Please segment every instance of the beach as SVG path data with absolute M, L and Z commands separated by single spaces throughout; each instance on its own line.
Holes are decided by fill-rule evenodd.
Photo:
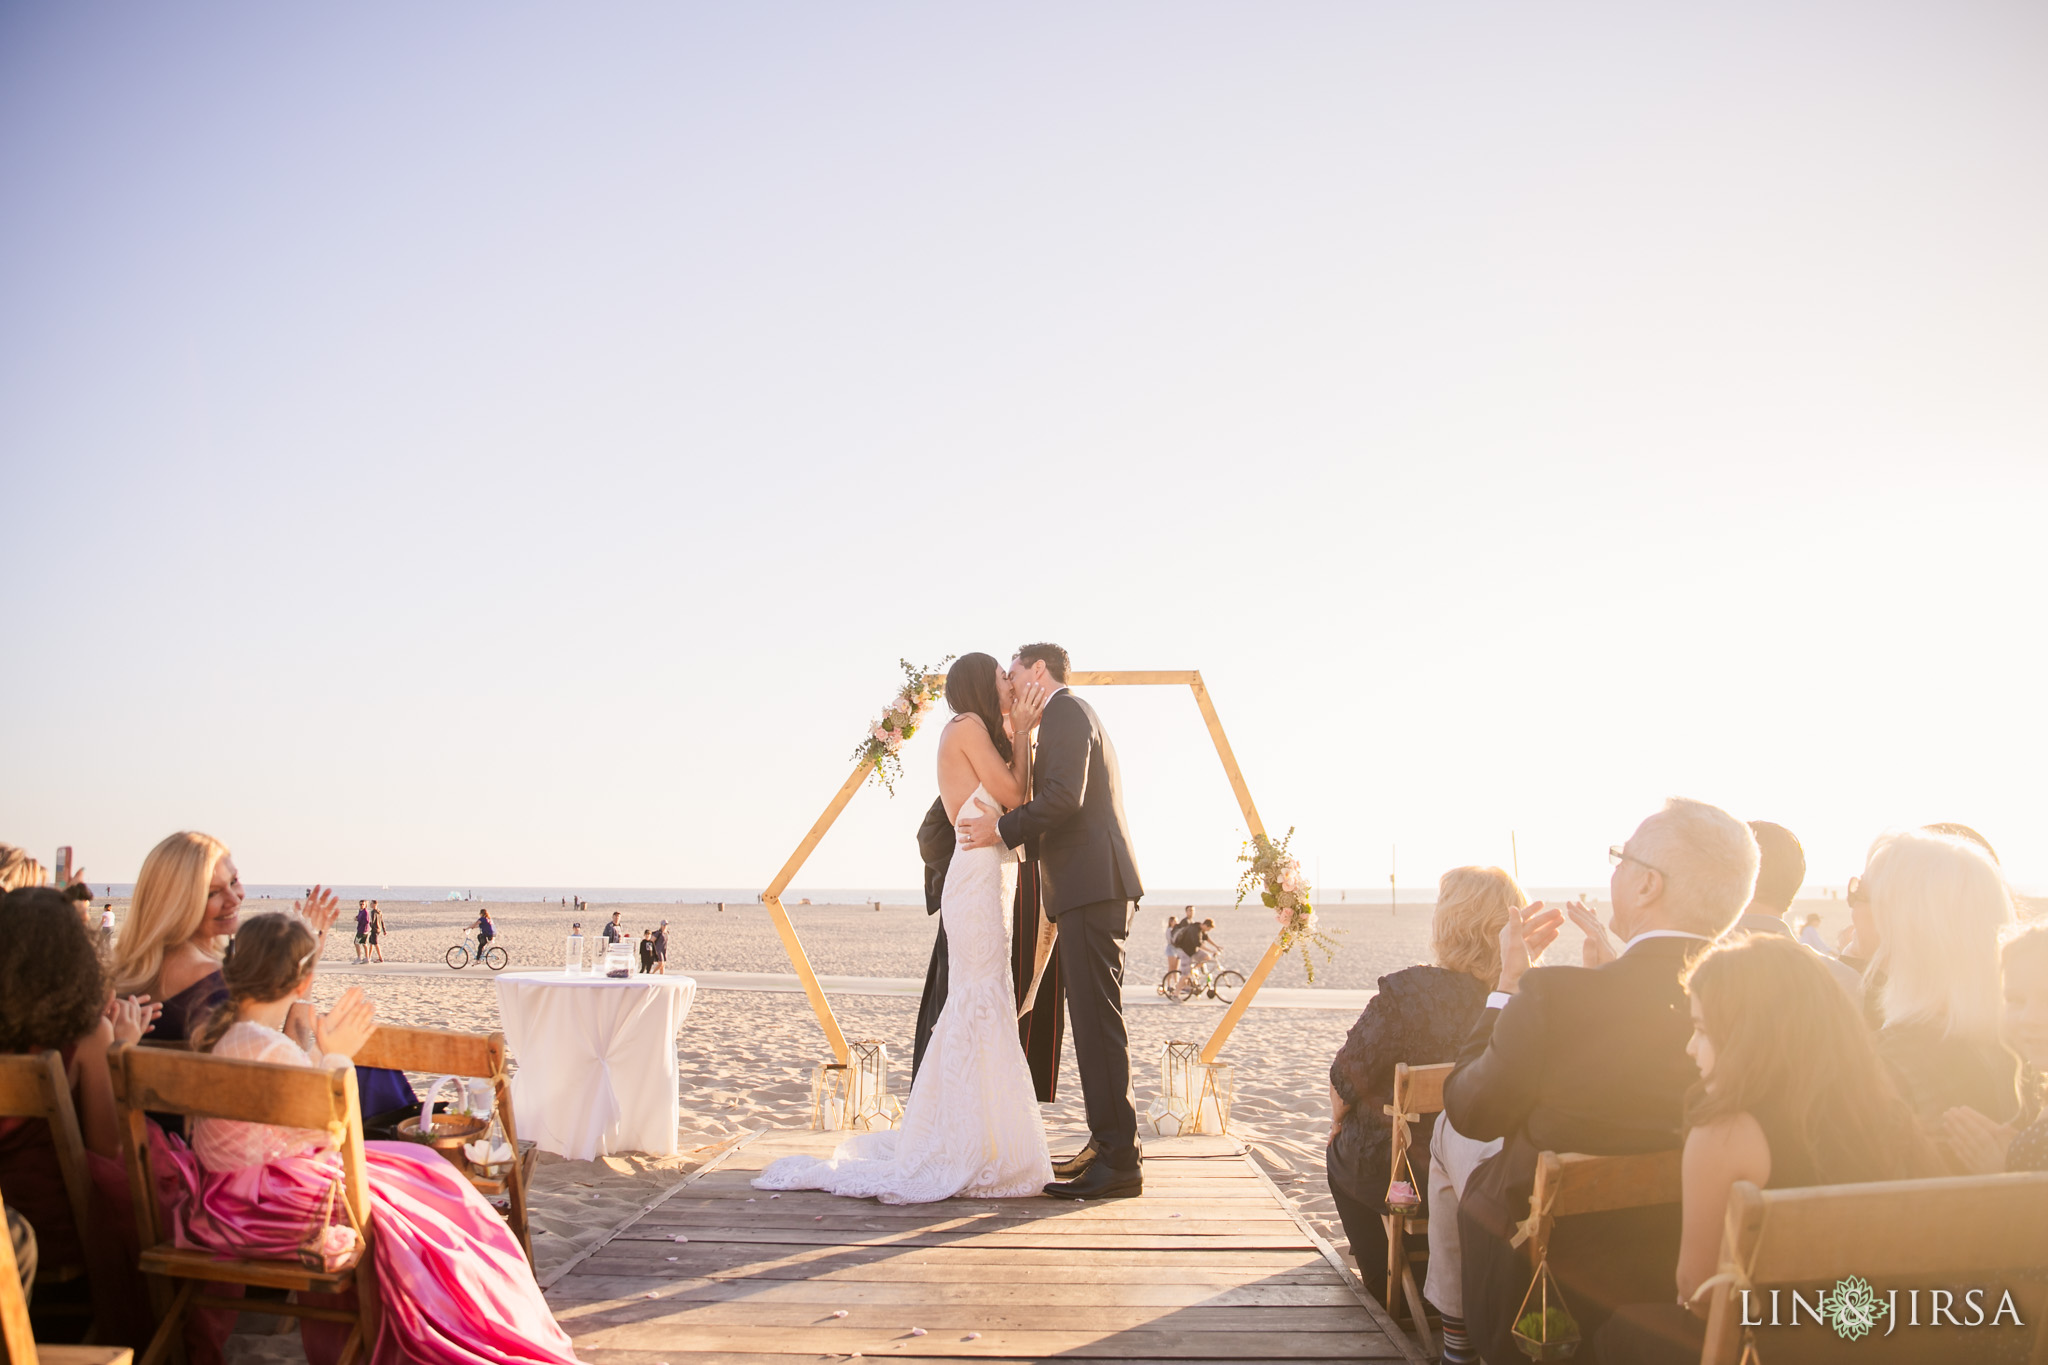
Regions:
M 354 968 L 352 902 L 331 932 L 313 995 L 323 1009 L 350 985 L 369 993 L 382 1019 L 398 1025 L 489 1031 L 501 1027 L 493 973 L 479 964 L 451 970 L 443 957 L 488 903 L 513 970 L 560 970 L 568 925 L 580 917 L 589 955 L 602 949 L 596 931 L 616 910 L 629 942 L 668 919 L 671 972 L 775 978 L 776 989 L 700 988 L 677 1042 L 680 1113 L 677 1156 L 626 1154 L 580 1163 L 543 1153 L 530 1197 L 536 1270 L 543 1279 L 634 1216 L 723 1144 L 751 1130 L 806 1127 L 812 1068 L 829 1055 L 826 1042 L 764 908 L 758 904 L 588 904 L 581 912 L 549 902 L 385 902 L 384 967 Z M 1334 959 L 1319 958 L 1312 988 L 1298 954 L 1282 960 L 1268 984 L 1307 1005 L 1247 1010 L 1221 1056 L 1235 1067 L 1236 1099 L 1230 1126 L 1300 1212 L 1340 1250 L 1348 1246 L 1322 1173 L 1328 1127 L 1327 1068 L 1379 976 L 1429 960 L 1429 904 L 1406 902 L 1396 906 L 1339 905 L 1319 917 L 1336 934 Z M 892 1093 L 906 1096 L 917 998 L 907 983 L 923 976 L 937 924 L 922 905 L 789 906 L 810 961 L 822 976 L 877 981 L 876 989 L 832 991 L 831 1001 L 846 1037 L 888 1044 Z M 1214 1001 L 1172 1006 L 1140 990 L 1126 1011 L 1139 1113 L 1160 1092 L 1160 1051 L 1168 1041 L 1205 1042 L 1224 1012 Z M 1273 933 L 1269 911 L 1227 906 L 1199 907 L 1198 917 L 1216 918 L 1229 965 L 1249 973 Z M 1070 1152 L 1086 1141 L 1082 1097 L 1070 1038 L 1063 1052 L 1057 1100 L 1043 1108 L 1053 1151 Z M 1165 906 L 1143 906 L 1131 931 L 1127 980 L 1136 987 L 1163 972 Z M 238 1338 L 237 1361 L 291 1360 L 296 1334 L 259 1333 Z M 1576 964 L 1581 937 L 1568 925 L 1548 960 Z M 1839 902 L 1822 899 L 1796 907 L 1822 914 L 1830 932 L 1846 919 Z M 243 914 L 288 908 L 289 902 L 252 900 Z M 1317 992 L 1331 996 L 1329 1007 L 1314 1007 Z

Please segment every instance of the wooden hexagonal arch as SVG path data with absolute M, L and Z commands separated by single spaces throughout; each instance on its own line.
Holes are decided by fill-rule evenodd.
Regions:
M 847 779 L 761 896 L 837 1060 L 844 1064 L 849 1056 L 846 1040 L 780 897 L 871 772 L 873 762 L 863 762 Z M 1189 686 L 1251 834 L 1261 837 L 1266 833 L 1199 671 L 1073 671 L 1068 678 L 1069 686 L 1162 685 Z M 1277 935 L 1200 1053 L 1204 1062 L 1214 1061 L 1251 1001 L 1266 980 L 1282 953 Z

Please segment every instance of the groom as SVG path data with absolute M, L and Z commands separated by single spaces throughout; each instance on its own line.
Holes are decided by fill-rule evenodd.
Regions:
M 1055 1166 L 1056 1181 L 1044 1188 L 1053 1197 L 1084 1199 L 1133 1196 L 1142 1191 L 1136 1112 L 1132 1094 L 1128 1034 L 1121 1010 L 1126 938 L 1142 889 L 1122 805 L 1120 775 L 1113 747 L 1093 709 L 1067 689 L 1068 655 L 1058 644 L 1025 645 L 1014 657 L 1008 674 L 1013 688 L 1032 686 L 1050 694 L 1042 714 L 1032 772 L 1032 799 L 1012 812 L 962 811 L 960 818 L 961 847 L 1024 846 L 1026 857 L 1037 860 L 1044 911 L 1057 927 L 1057 952 L 1091 1136 L 1081 1153 Z

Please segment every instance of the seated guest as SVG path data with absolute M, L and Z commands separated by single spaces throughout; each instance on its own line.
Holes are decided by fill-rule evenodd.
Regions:
M 1583 967 L 1532 967 L 1518 921 L 1503 936 L 1501 974 L 1445 1088 L 1446 1118 L 1466 1140 L 1504 1139 L 1503 1149 L 1475 1169 L 1463 1189 L 1458 1212 L 1466 1324 L 1480 1357 L 1498 1363 L 1517 1357 L 1510 1329 L 1532 1277 L 1528 1259 L 1508 1241 L 1527 1214 L 1537 1155 L 1543 1151 L 1622 1155 L 1679 1147 L 1684 1096 L 1697 1074 L 1685 1050 L 1692 1030 L 1681 974 L 1752 898 L 1758 863 L 1757 843 L 1747 826 L 1713 805 L 1673 798 L 1611 853 L 1612 929 L 1622 942 L 1618 956 L 1585 906 L 1570 909 L 1586 936 Z M 1676 1211 L 1628 1209 L 1559 1220 L 1550 1242 L 1550 1266 L 1589 1339 L 1617 1303 L 1656 1301 L 1669 1291 L 1664 1269 L 1677 1254 Z
M 161 1003 L 161 1015 L 147 1036 L 152 1043 L 188 1040 L 195 1022 L 218 1006 L 227 994 L 219 963 L 226 945 L 236 930 L 245 893 L 233 857 L 225 844 L 201 832 L 181 832 L 164 838 L 146 857 L 135 886 L 130 911 L 114 945 L 113 970 L 117 992 L 142 993 Z M 363 1067 L 358 1076 L 362 1107 L 367 1117 L 408 1111 L 417 1101 L 402 1072 Z M 314 929 L 322 946 L 339 907 L 333 894 L 315 886 L 304 903 L 294 906 Z M 308 1025 L 295 1016 L 293 1030 L 304 1036 Z
M 366 1143 L 372 1207 L 356 1211 L 373 1229 L 372 1261 L 382 1309 L 372 1360 L 446 1364 L 574 1362 L 572 1346 L 543 1299 L 518 1243 L 502 1220 L 458 1171 L 434 1150 L 410 1143 Z M 173 1137 L 159 1137 L 154 1153 L 168 1172 L 170 1219 L 178 1244 L 233 1256 L 289 1260 L 318 1254 L 335 1266 L 358 1244 L 346 1209 L 327 1207 L 342 1168 L 327 1133 L 204 1117 L 196 1122 L 190 1150 Z M 193 1037 L 194 1048 L 220 1056 L 302 1067 L 346 1067 L 375 1030 L 374 1007 L 356 987 L 343 992 L 334 1009 L 315 1022 L 310 1052 L 283 1032 L 288 1013 L 309 987 L 319 949 L 316 934 L 296 915 L 270 912 L 242 924 L 222 963 L 227 997 Z M 307 1319 L 301 1324 L 309 1361 L 322 1365 L 338 1356 L 349 1325 Z M 308 1237 L 326 1215 L 324 1236 Z
M 1978 844 L 1960 837 L 1922 829 L 1884 834 L 1874 843 L 1859 881 L 1878 940 L 1870 974 L 1883 982 L 1879 998 L 1884 1023 L 1877 1044 L 1909 1103 L 1924 1121 L 1936 1122 L 1952 1107 L 1969 1106 L 1998 1124 L 2031 1123 L 2040 1107 L 2033 1078 L 1999 1036 L 2001 988 L 1999 935 L 2012 918 L 2012 897 L 1997 864 Z
M 1732 928 L 1734 932 L 1764 933 L 1791 938 L 1795 937 L 1787 918 L 1806 874 L 1806 861 L 1799 841 L 1786 827 L 1765 821 L 1751 821 L 1749 827 L 1758 843 L 1760 858 L 1756 888 L 1751 901 Z M 1807 944 L 1823 961 L 1839 986 L 1860 1006 L 1865 994 L 1861 974 L 1814 946 L 1803 932 L 1796 940 Z M 1809 916 L 1809 928 L 1817 930 L 1817 917 Z
M 119 1343 L 138 1349 L 147 1346 L 151 1331 L 146 1287 L 135 1269 L 138 1250 L 107 1059 L 110 1044 L 138 1040 L 153 1011 L 145 997 L 113 1002 L 93 933 L 81 923 L 71 901 L 53 887 L 29 887 L 0 896 L 0 1052 L 21 1054 L 55 1050 L 63 1057 L 94 1187 L 89 1202 L 96 1226 L 107 1235 L 96 1239 L 100 1260 L 88 1266 L 92 1283 L 109 1301 L 96 1304 L 99 1317 Z M 56 1268 L 87 1266 L 87 1247 L 76 1224 L 49 1123 L 38 1119 L 0 1117 L 0 1196 L 34 1228 L 45 1266 Z
M 1595 1343 L 1599 1360 L 1611 1362 L 1697 1362 L 1701 1357 L 1707 1300 L 1694 1294 L 1717 1270 L 1729 1194 L 1737 1181 L 1775 1189 L 1915 1178 L 1948 1173 L 1896 1088 L 1855 1003 L 1840 993 L 1815 955 L 1779 935 L 1750 934 L 1720 943 L 1695 961 L 1688 978 L 1692 1035 L 1688 1047 L 1700 1074 L 1686 1098 L 1681 1241 L 1676 1271 L 1677 1304 L 1663 1302 L 1622 1307 L 1606 1324 Z
M 1499 936 L 1511 911 L 1527 901 L 1512 877 L 1500 868 L 1460 867 L 1443 875 L 1432 923 L 1432 948 L 1437 965 L 1414 966 L 1379 979 L 1379 990 L 1352 1027 L 1329 1072 L 1333 1117 L 1325 1165 L 1330 1190 L 1366 1284 L 1377 1294 L 1383 1290 L 1388 1247 L 1382 1218 L 1391 1171 L 1391 1121 L 1383 1109 L 1392 1100 L 1395 1064 L 1424 1065 L 1451 1061 L 1470 1030 L 1499 971 Z M 1413 1180 L 1424 1184 L 1434 1113 L 1411 1127 Z
M 2003 1039 L 2035 1072 L 2048 1072 L 2048 926 L 2031 929 L 2007 944 L 2003 954 Z M 2048 1169 L 2048 1113 L 2020 1132 L 2011 1124 L 1999 1124 L 1968 1106 L 1957 1106 L 1944 1115 L 1944 1134 L 1951 1152 L 1965 1168 L 1976 1173 Z
M 1881 971 L 1873 973 L 1872 964 L 1880 943 L 1879 929 L 1870 911 L 1868 896 L 1860 877 L 1851 877 L 1843 897 L 1851 912 L 1851 925 L 1844 933 L 1839 959 L 1865 977 L 1870 1016 L 1874 1027 L 1882 1027 L 1882 1013 L 1878 998 L 1882 994 L 1883 980 Z M 1995 849 L 1983 835 L 1968 825 L 1954 822 L 1939 822 L 1921 827 L 1922 831 L 1966 840 L 1981 849 L 1995 866 L 1999 861 Z

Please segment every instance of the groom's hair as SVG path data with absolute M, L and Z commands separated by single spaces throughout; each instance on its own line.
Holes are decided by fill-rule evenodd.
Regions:
M 1024 645 L 1016 651 L 1015 659 L 1027 665 L 1036 662 L 1043 662 L 1052 678 L 1059 683 L 1066 683 L 1069 666 L 1069 656 L 1064 648 L 1056 644 L 1042 642 Z

